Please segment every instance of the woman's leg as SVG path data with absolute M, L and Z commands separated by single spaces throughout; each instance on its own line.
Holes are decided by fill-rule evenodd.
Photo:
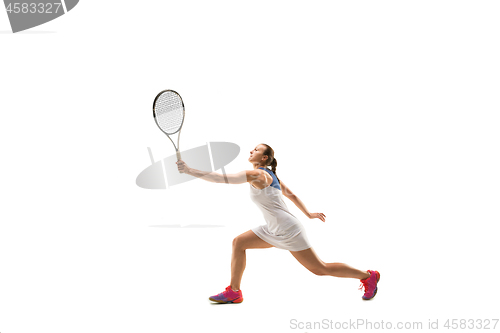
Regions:
M 246 249 L 261 248 L 269 248 L 274 246 L 259 238 L 252 230 L 249 230 L 233 239 L 233 243 L 231 265 L 231 281 L 230 285 L 232 289 L 236 291 L 240 289 L 240 284 L 242 277 L 246 264 Z
M 343 263 L 325 263 L 320 259 L 312 248 L 301 251 L 290 251 L 293 256 L 306 268 L 313 273 L 317 275 L 328 275 L 337 277 L 352 278 L 363 280 L 369 277 L 371 275 L 366 271 L 364 271 L 353 268 Z

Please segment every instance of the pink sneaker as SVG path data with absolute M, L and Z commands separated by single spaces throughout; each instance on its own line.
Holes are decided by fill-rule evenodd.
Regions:
M 242 294 L 241 290 L 240 290 L 236 292 L 232 290 L 230 286 L 228 286 L 223 292 L 218 294 L 214 296 L 209 297 L 209 300 L 220 303 L 241 303 L 243 300 Z
M 363 296 L 362 297 L 363 300 L 369 300 L 373 298 L 376 294 L 378 289 L 377 285 L 380 278 L 380 274 L 378 271 L 374 271 L 368 270 L 369 274 L 370 272 L 370 277 L 367 278 L 363 280 L 359 280 L 361 281 L 360 290 L 364 287 L 365 292 Z

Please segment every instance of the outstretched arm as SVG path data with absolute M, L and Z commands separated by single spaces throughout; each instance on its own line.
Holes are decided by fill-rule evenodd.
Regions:
M 283 182 L 279 182 L 282 190 L 282 194 L 293 202 L 309 219 L 318 218 L 325 223 L 326 215 L 322 213 L 310 213 L 305 206 L 305 204 L 287 187 Z
M 185 173 L 190 175 L 210 182 L 219 183 L 240 184 L 253 181 L 257 179 L 260 173 L 256 170 L 244 171 L 239 172 L 235 174 L 230 174 L 224 175 L 219 173 L 213 172 L 202 171 L 188 167 L 184 161 L 180 160 L 176 164 L 178 165 L 178 169 L 180 173 Z

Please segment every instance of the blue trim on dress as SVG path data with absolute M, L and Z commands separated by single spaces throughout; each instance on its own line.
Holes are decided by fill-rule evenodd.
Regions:
M 266 168 L 260 167 L 257 169 L 262 169 L 267 171 L 272 177 L 273 178 L 273 182 L 269 185 L 272 187 L 277 188 L 275 189 L 281 190 L 281 188 L 278 180 L 275 174 L 270 170 Z

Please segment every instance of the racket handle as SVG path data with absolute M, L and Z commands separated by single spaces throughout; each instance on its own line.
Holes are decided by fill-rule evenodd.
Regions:
M 181 155 L 179 151 L 177 150 L 176 152 L 178 162 L 180 159 L 181 161 Z

